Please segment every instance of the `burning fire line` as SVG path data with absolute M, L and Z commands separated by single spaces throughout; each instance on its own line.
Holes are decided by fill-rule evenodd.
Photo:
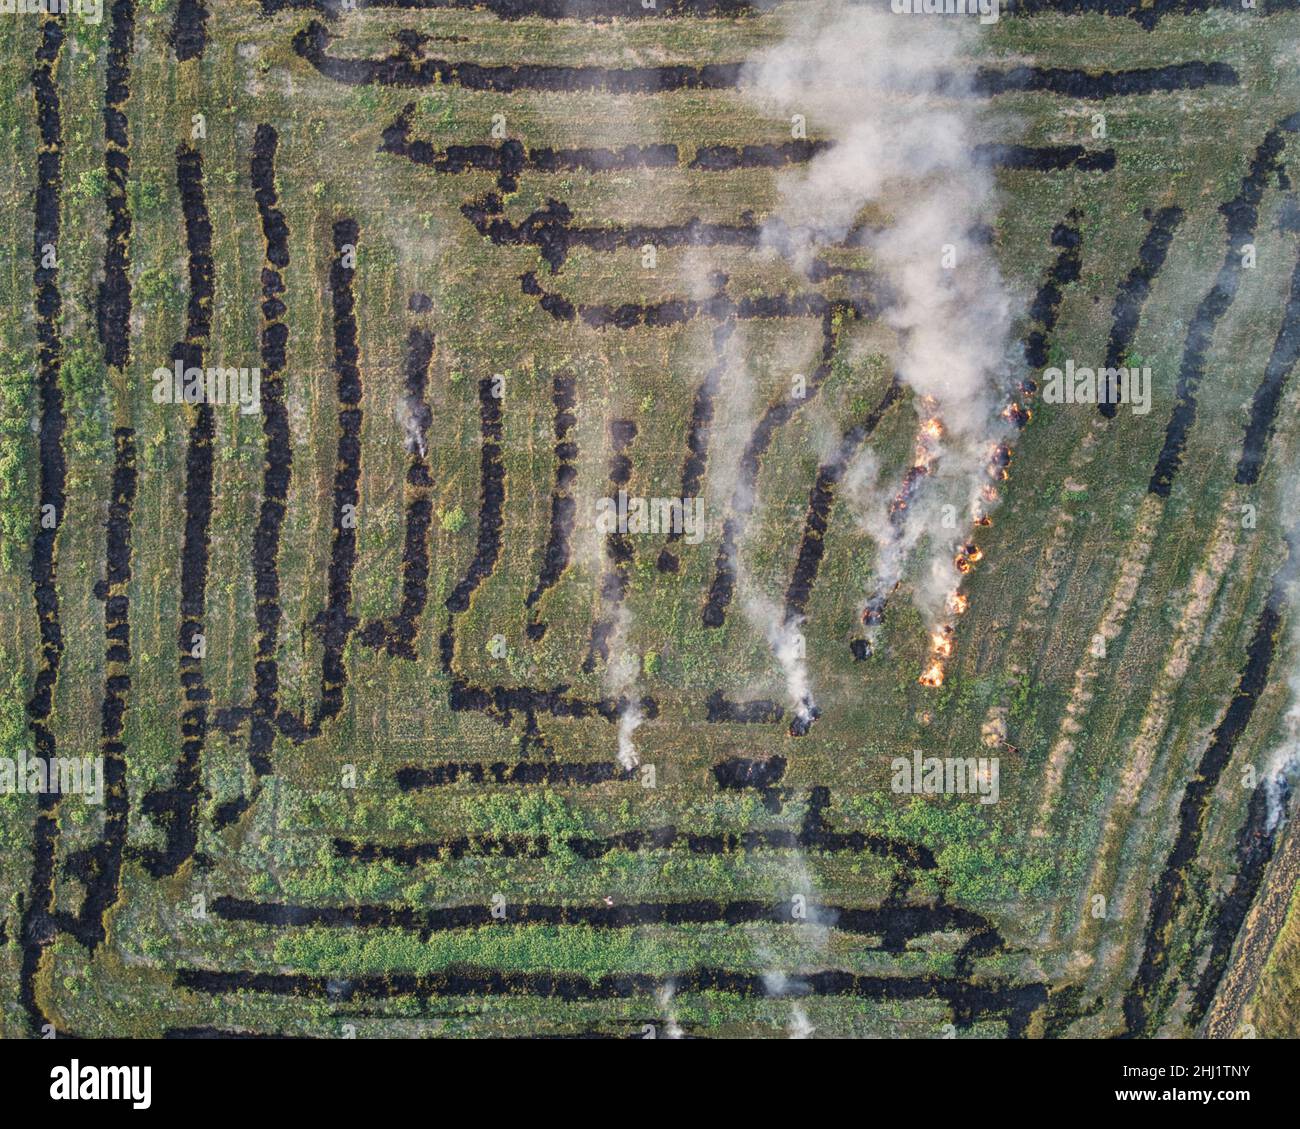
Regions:
M 955 644 L 956 620 L 969 609 L 969 597 L 960 591 L 962 581 L 983 558 L 983 552 L 971 538 L 960 546 L 953 563 L 960 577 L 957 587 L 946 596 L 945 609 L 949 619 L 931 632 L 928 662 L 917 680 L 921 685 L 933 688 L 942 687 L 945 677 L 945 662 L 952 656 Z M 982 487 L 980 501 L 975 504 L 972 522 L 974 527 L 985 527 L 993 524 L 986 508 L 997 502 L 999 496 L 996 484 L 1007 479 L 1013 452 L 1009 444 L 1004 440 L 995 443 L 986 466 L 986 473 L 990 481 Z M 1032 417 L 1032 411 L 1013 398 L 1000 414 L 1018 429 L 1023 429 Z M 1031 380 L 1022 383 L 1019 390 L 1023 398 L 1028 399 L 1037 388 Z

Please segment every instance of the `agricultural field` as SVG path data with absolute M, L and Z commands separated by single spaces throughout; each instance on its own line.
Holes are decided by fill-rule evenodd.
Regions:
M 1287 816 L 1300 749 L 1295 572 L 1300 266 L 1300 4 L 1284 0 L 1022 0 L 992 20 L 830 0 L 106 0 L 100 13 L 0 12 L 0 296 L 0 1035 L 422 1037 L 1268 1038 L 1300 1035 L 1300 833 Z M 29 787 L 50 763 L 81 768 L 82 789 Z M 1126 374 L 1108 403 L 1089 378 L 1099 369 Z

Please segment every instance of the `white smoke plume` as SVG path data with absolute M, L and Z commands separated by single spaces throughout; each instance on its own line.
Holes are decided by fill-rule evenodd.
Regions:
M 896 369 L 913 392 L 919 419 L 937 416 L 944 426 L 929 473 L 917 492 L 935 497 L 933 505 L 910 505 L 898 524 L 873 523 L 880 548 L 878 585 L 888 593 L 922 534 L 931 532 L 928 561 L 916 590 L 924 612 L 937 618 L 959 579 L 951 559 L 973 507 L 980 506 L 990 454 L 1010 428 L 999 416 L 1009 379 L 1012 304 L 982 233 L 996 214 L 992 171 L 977 158 L 975 144 L 988 133 L 987 105 L 973 95 L 971 52 L 979 21 L 904 16 L 836 1 L 800 4 L 789 17 L 787 37 L 748 67 L 746 87 L 766 112 L 788 119 L 803 114 L 809 137 L 829 139 L 834 145 L 783 175 L 781 207 L 767 224 L 769 242 L 805 265 L 830 243 L 855 242 L 868 251 L 886 301 L 882 316 L 900 335 Z M 951 504 L 960 516 L 950 536 L 934 518 L 938 504 Z
M 633 740 L 633 735 L 644 719 L 639 699 L 636 695 L 636 685 L 641 666 L 639 655 L 627 646 L 627 637 L 632 618 L 625 606 L 620 605 L 615 616 L 615 625 L 609 641 L 610 655 L 604 681 L 607 692 L 611 695 L 624 697 L 625 703 L 619 713 L 617 759 L 624 771 L 631 771 L 640 764 L 640 758 Z
M 1270 755 L 1264 771 L 1264 785 L 1267 789 L 1268 811 L 1266 830 L 1271 833 L 1284 822 L 1287 816 L 1287 805 L 1295 786 L 1297 774 L 1300 770 L 1300 672 L 1294 672 L 1289 680 L 1293 704 L 1283 718 L 1284 740 Z
M 633 740 L 633 734 L 643 721 L 642 712 L 639 704 L 629 699 L 622 711 L 619 720 L 617 761 L 625 771 L 631 771 L 639 765 L 640 759 Z
M 672 1002 L 675 994 L 675 985 L 671 981 L 656 989 L 656 999 L 660 1013 L 664 1015 L 664 1037 L 672 1039 L 679 1039 L 683 1037 L 683 1031 L 677 1019 L 676 1012 Z

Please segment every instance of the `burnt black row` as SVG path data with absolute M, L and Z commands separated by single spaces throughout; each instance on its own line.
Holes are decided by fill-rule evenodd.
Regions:
M 408 336 L 405 366 L 405 412 L 414 430 L 408 437 L 409 458 L 406 476 L 406 499 L 402 597 L 397 614 L 388 619 L 372 621 L 359 633 L 358 640 L 371 647 L 385 647 L 390 655 L 410 660 L 416 659 L 414 643 L 418 634 L 419 622 L 427 603 L 430 562 L 428 542 L 434 508 L 428 492 L 432 484 L 425 452 L 432 414 L 426 400 L 426 387 L 434 346 L 433 334 L 414 326 Z
M 1081 272 L 1081 235 L 1077 225 L 1079 218 L 1077 211 L 1071 210 L 1064 221 L 1056 225 L 1051 234 L 1050 243 L 1061 250 L 1035 295 L 1028 313 L 1033 324 L 1026 337 L 1024 345 L 1025 358 L 1030 368 L 1041 369 L 1048 364 L 1047 340 L 1058 320 L 1064 287 L 1078 280 Z
M 106 939 L 105 914 L 118 900 L 120 875 L 128 829 L 129 801 L 127 786 L 126 746 L 122 739 L 131 684 L 130 671 L 129 585 L 131 577 L 132 512 L 137 482 L 135 437 L 132 428 L 116 429 L 114 467 L 106 528 L 106 579 L 96 585 L 96 595 L 105 601 L 105 664 L 107 671 L 101 714 L 101 752 L 103 760 L 104 825 L 96 844 L 67 858 L 66 869 L 85 886 L 85 896 L 71 929 L 81 943 L 92 951 Z
M 1184 217 L 1183 210 L 1175 205 L 1161 209 L 1152 219 L 1149 211 L 1143 214 L 1152 223 L 1139 250 L 1139 260 L 1119 287 L 1113 309 L 1112 328 L 1108 339 L 1105 365 L 1110 368 L 1122 365 L 1134 338 L 1140 317 L 1154 279 L 1164 264 L 1174 233 Z M 1118 406 L 1109 401 L 1099 402 L 1098 409 L 1103 416 L 1113 419 Z
M 808 904 L 806 919 L 792 919 L 791 903 L 750 900 L 719 901 L 702 899 L 678 902 L 645 902 L 611 906 L 604 903 L 574 906 L 525 903 L 508 906 L 506 921 L 511 925 L 584 926 L 603 930 L 658 925 L 787 923 L 802 920 L 854 934 L 880 938 L 880 945 L 869 947 L 890 953 L 901 953 L 909 942 L 937 932 L 959 931 L 984 934 L 985 953 L 1004 951 L 1004 943 L 994 924 L 980 914 L 947 904 L 856 907 Z M 499 925 L 488 904 L 425 909 L 387 905 L 310 906 L 262 903 L 223 895 L 212 900 L 210 910 L 221 919 L 281 927 L 396 928 L 419 932 L 424 938 L 437 933 Z
M 581 667 L 586 674 L 594 671 L 597 661 L 607 662 L 609 658 L 609 645 L 616 626 L 615 613 L 624 600 L 630 581 L 629 571 L 634 558 L 633 546 L 627 535 L 616 528 L 606 535 L 606 556 L 610 567 L 602 575 L 599 582 L 601 613 L 592 626 L 588 653 Z M 631 459 L 626 452 L 638 432 L 634 420 L 614 419 L 609 426 L 612 449 L 609 471 L 611 496 L 617 497 L 630 481 L 632 469 Z
M 492 572 L 500 552 L 505 494 L 505 469 L 501 454 L 503 432 L 501 402 L 492 378 L 484 378 L 479 383 L 481 447 L 480 470 L 480 502 L 476 551 L 464 577 L 460 580 L 445 602 L 447 609 L 455 615 L 468 610 L 471 595 Z
M 554 375 L 552 399 L 555 411 L 553 425 L 555 441 L 554 452 L 556 460 L 555 484 L 552 492 L 550 528 L 537 583 L 525 599 L 525 608 L 532 609 L 546 592 L 558 582 L 571 558 L 572 536 L 576 518 L 576 500 L 568 490 L 577 475 L 578 443 L 568 437 L 576 423 L 576 378 L 570 372 Z M 544 636 L 547 626 L 538 619 L 535 614 L 526 627 L 528 637 L 536 641 Z
M 1251 721 L 1258 699 L 1267 684 L 1285 604 L 1284 565 L 1259 616 L 1232 699 L 1183 792 L 1175 838 L 1163 870 L 1154 887 L 1141 962 L 1123 1000 L 1126 1031 L 1131 1038 L 1155 1035 L 1176 992 L 1183 969 L 1176 961 L 1175 924 L 1182 911 L 1196 905 L 1197 857 L 1204 835 L 1207 816 L 1222 774 L 1232 759 L 1236 743 Z M 1229 916 L 1220 919 L 1220 927 L 1232 927 L 1232 936 L 1218 938 L 1217 949 L 1230 948 L 1248 905 L 1237 904 Z M 1205 971 L 1212 979 L 1203 983 L 1201 1004 L 1207 1003 L 1226 964 L 1226 952 L 1220 951 L 1218 960 Z M 1263 872 L 1248 843 L 1246 862 L 1253 865 L 1248 879 L 1257 884 Z M 1248 836 L 1259 826 L 1258 794 L 1246 824 Z
M 965 1028 L 980 1020 L 1005 1019 L 1011 1037 L 1024 1037 L 1033 1013 L 1049 1001 L 1045 982 L 1015 983 L 1000 979 L 974 981 L 931 975 L 904 977 L 857 974 L 842 970 L 808 972 L 790 980 L 781 992 L 774 992 L 765 975 L 706 967 L 682 970 L 663 980 L 650 974 L 611 974 L 592 979 L 576 973 L 531 973 L 459 966 L 456 970 L 425 974 L 395 973 L 340 979 L 308 974 L 178 969 L 174 987 L 213 995 L 245 991 L 282 996 L 325 998 L 344 1001 L 406 997 L 426 998 L 528 995 L 570 1001 L 646 997 L 670 985 L 677 994 L 708 992 L 751 998 L 852 997 L 892 1001 L 941 1000 L 950 1007 L 956 1027 Z
M 144 866 L 155 879 L 174 874 L 194 852 L 197 842 L 197 814 L 202 754 L 207 736 L 209 691 L 204 684 L 202 655 L 210 531 L 213 502 L 213 446 L 216 421 L 211 403 L 196 403 L 186 449 L 185 500 L 181 570 L 181 624 L 178 636 L 179 667 L 185 704 L 181 719 L 182 746 L 170 787 L 154 789 L 144 796 L 141 809 L 161 826 L 166 840 L 163 848 L 146 847 L 139 853 Z M 211 326 L 215 274 L 212 253 L 212 229 L 206 202 L 202 153 L 185 143 L 176 152 L 177 182 L 185 224 L 189 286 L 185 339 L 173 348 L 172 357 L 188 368 L 202 368 Z
M 755 502 L 757 481 L 761 460 L 777 431 L 803 406 L 814 398 L 830 372 L 839 336 L 836 318 L 846 316 L 851 311 L 845 305 L 828 305 L 822 316 L 822 348 L 818 365 L 807 381 L 803 397 L 797 399 L 787 394 L 769 405 L 755 427 L 741 455 L 738 480 L 731 499 L 730 512 L 724 523 L 723 538 L 715 564 L 715 573 L 702 612 L 702 623 L 709 628 L 721 627 L 733 595 L 737 574 L 735 559 L 740 541 Z
M 409 30 L 397 33 L 398 50 L 383 58 L 348 58 L 330 55 L 327 50 L 332 37 L 324 24 L 314 20 L 294 36 L 293 47 L 296 53 L 329 79 L 348 85 L 376 84 L 409 88 L 438 85 L 459 85 L 467 89 L 508 93 L 519 89 L 558 92 L 604 91 L 612 93 L 652 93 L 685 89 L 724 89 L 736 86 L 742 64 L 711 64 L 698 67 L 684 65 L 619 69 L 522 64 L 514 65 L 489 65 L 424 58 L 423 45 L 428 37 Z
M 726 350 L 735 328 L 734 320 L 727 319 L 715 328 L 712 335 L 712 341 L 715 363 L 708 371 L 695 393 L 687 436 L 687 453 L 683 464 L 680 496 L 683 500 L 695 498 L 700 490 L 707 465 L 711 429 L 714 413 L 714 402 L 728 364 Z M 667 532 L 667 543 L 657 559 L 656 566 L 661 573 L 677 573 L 680 561 L 668 546 L 682 537 L 683 532 L 674 527 Z
M 1253 242 L 1259 207 L 1269 176 L 1282 174 L 1281 156 L 1286 144 L 1285 134 L 1300 131 L 1299 113 L 1284 119 L 1268 131 L 1253 155 L 1247 174 L 1243 177 L 1237 195 L 1218 209 L 1227 221 L 1225 258 L 1211 290 L 1201 301 L 1189 327 L 1176 388 L 1176 403 L 1165 431 L 1165 438 L 1148 486 L 1149 493 L 1167 498 L 1180 465 L 1187 437 L 1196 418 L 1198 389 L 1204 374 L 1206 355 L 1218 324 L 1235 300 L 1243 270 L 1241 249 L 1244 244 Z
M 67 421 L 59 380 L 62 354 L 60 331 L 62 304 L 57 265 L 47 257 L 49 248 L 58 249 L 62 179 L 61 105 L 56 73 L 65 36 L 63 17 L 43 20 L 31 78 L 40 143 L 34 209 L 33 275 L 38 349 L 37 383 L 39 404 L 38 449 L 40 462 L 39 513 L 54 513 L 54 524 L 38 521 L 33 540 L 30 569 L 41 643 L 41 654 L 32 695 L 26 707 L 36 755 L 47 759 L 55 755 L 55 738 L 47 726 L 64 648 L 57 595 L 57 533 L 65 508 L 66 458 L 62 443 Z M 40 793 L 32 837 L 32 872 L 27 898 L 22 905 L 20 999 L 33 1034 L 41 1034 L 48 1021 L 37 998 L 36 985 L 44 949 L 56 937 L 55 904 L 55 857 L 60 833 L 56 817 L 57 793 Z
M 131 287 L 128 268 L 132 220 L 128 201 L 129 153 L 128 123 L 125 106 L 129 98 L 130 61 L 132 56 L 135 19 L 135 0 L 114 0 L 107 52 L 104 118 L 105 136 L 106 204 L 109 218 L 104 261 L 104 279 L 98 290 L 96 309 L 99 338 L 104 348 L 106 365 L 126 368 L 129 356 L 129 328 L 131 309 Z
M 270 773 L 278 702 L 278 666 L 276 655 L 281 619 L 278 565 L 281 533 L 286 513 L 288 491 L 292 474 L 292 449 L 284 383 L 288 326 L 284 319 L 288 309 L 282 297 L 286 288 L 281 272 L 289 265 L 288 224 L 279 207 L 275 184 L 278 133 L 265 122 L 256 128 L 251 163 L 251 179 L 262 230 L 265 260 L 261 272 L 263 325 L 260 339 L 262 426 L 265 441 L 262 498 L 252 549 L 258 638 L 254 672 L 254 698 L 248 748 L 249 760 L 258 777 Z
M 672 825 L 634 830 L 603 837 L 571 836 L 556 844 L 548 835 L 458 836 L 412 843 L 359 842 L 338 836 L 333 842 L 336 856 L 356 862 L 391 861 L 404 866 L 417 866 L 423 862 L 470 857 L 542 858 L 561 846 L 585 860 L 600 859 L 615 851 L 632 852 L 679 849 L 695 855 L 723 855 L 768 850 L 797 850 L 871 855 L 891 859 L 912 870 L 932 871 L 937 867 L 932 851 L 922 844 L 859 831 L 840 832 L 827 827 L 822 814 L 829 799 L 829 789 L 813 788 L 808 812 L 799 831 L 787 828 L 740 832 L 693 833 Z
M 178 60 L 182 62 L 201 58 L 206 47 L 207 37 L 207 23 L 209 15 L 205 0 L 178 0 L 170 36 L 170 40 Z
M 732 17 L 748 15 L 774 7 L 778 0 L 658 0 L 653 8 L 648 8 L 639 0 L 356 0 L 354 9 L 445 10 L 486 11 L 504 20 L 515 20 L 527 17 L 554 20 L 580 20 L 709 17 Z M 345 9 L 341 0 L 260 0 L 262 14 L 269 16 L 285 10 L 314 10 L 333 20 Z
M 348 217 L 335 222 L 332 235 L 335 255 L 330 266 L 330 283 L 334 338 L 334 364 L 338 405 L 338 435 L 333 510 L 333 537 L 327 575 L 327 601 L 314 623 L 322 641 L 321 694 L 317 711 L 310 724 L 282 710 L 279 717 L 281 731 L 296 741 L 318 735 L 323 722 L 337 716 L 343 706 L 347 680 L 345 648 L 357 621 L 351 613 L 352 579 L 357 554 L 356 535 L 361 465 L 362 389 L 353 285 L 359 229 L 356 221 Z
M 1257 482 L 1275 426 L 1275 421 L 1289 377 L 1300 356 L 1300 260 L 1292 274 L 1290 290 L 1282 323 L 1266 365 L 1264 376 L 1253 397 L 1241 455 L 1235 475 L 1235 482 L 1252 486 Z
M 429 767 L 407 766 L 395 772 L 395 780 L 401 791 L 413 791 L 452 785 L 461 781 L 477 784 L 517 785 L 521 786 L 543 784 L 549 787 L 580 785 L 594 785 L 628 777 L 615 763 L 602 761 L 570 763 L 552 762 L 510 762 L 499 761 L 488 764 L 477 762 L 450 762 Z
M 804 616 L 825 550 L 824 537 L 829 524 L 830 509 L 835 497 L 835 491 L 851 460 L 867 439 L 871 436 L 886 412 L 898 400 L 902 390 L 901 382 L 895 375 L 881 400 L 862 421 L 854 425 L 843 437 L 832 460 L 819 467 L 809 498 L 809 504 L 796 562 L 785 596 L 785 616 L 787 622 Z

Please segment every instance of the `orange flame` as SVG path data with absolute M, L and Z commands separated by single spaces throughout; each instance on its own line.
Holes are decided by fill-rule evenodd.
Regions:
M 944 671 L 942 665 L 938 660 L 934 660 L 919 677 L 918 682 L 924 686 L 934 688 L 942 686 L 944 679 Z

